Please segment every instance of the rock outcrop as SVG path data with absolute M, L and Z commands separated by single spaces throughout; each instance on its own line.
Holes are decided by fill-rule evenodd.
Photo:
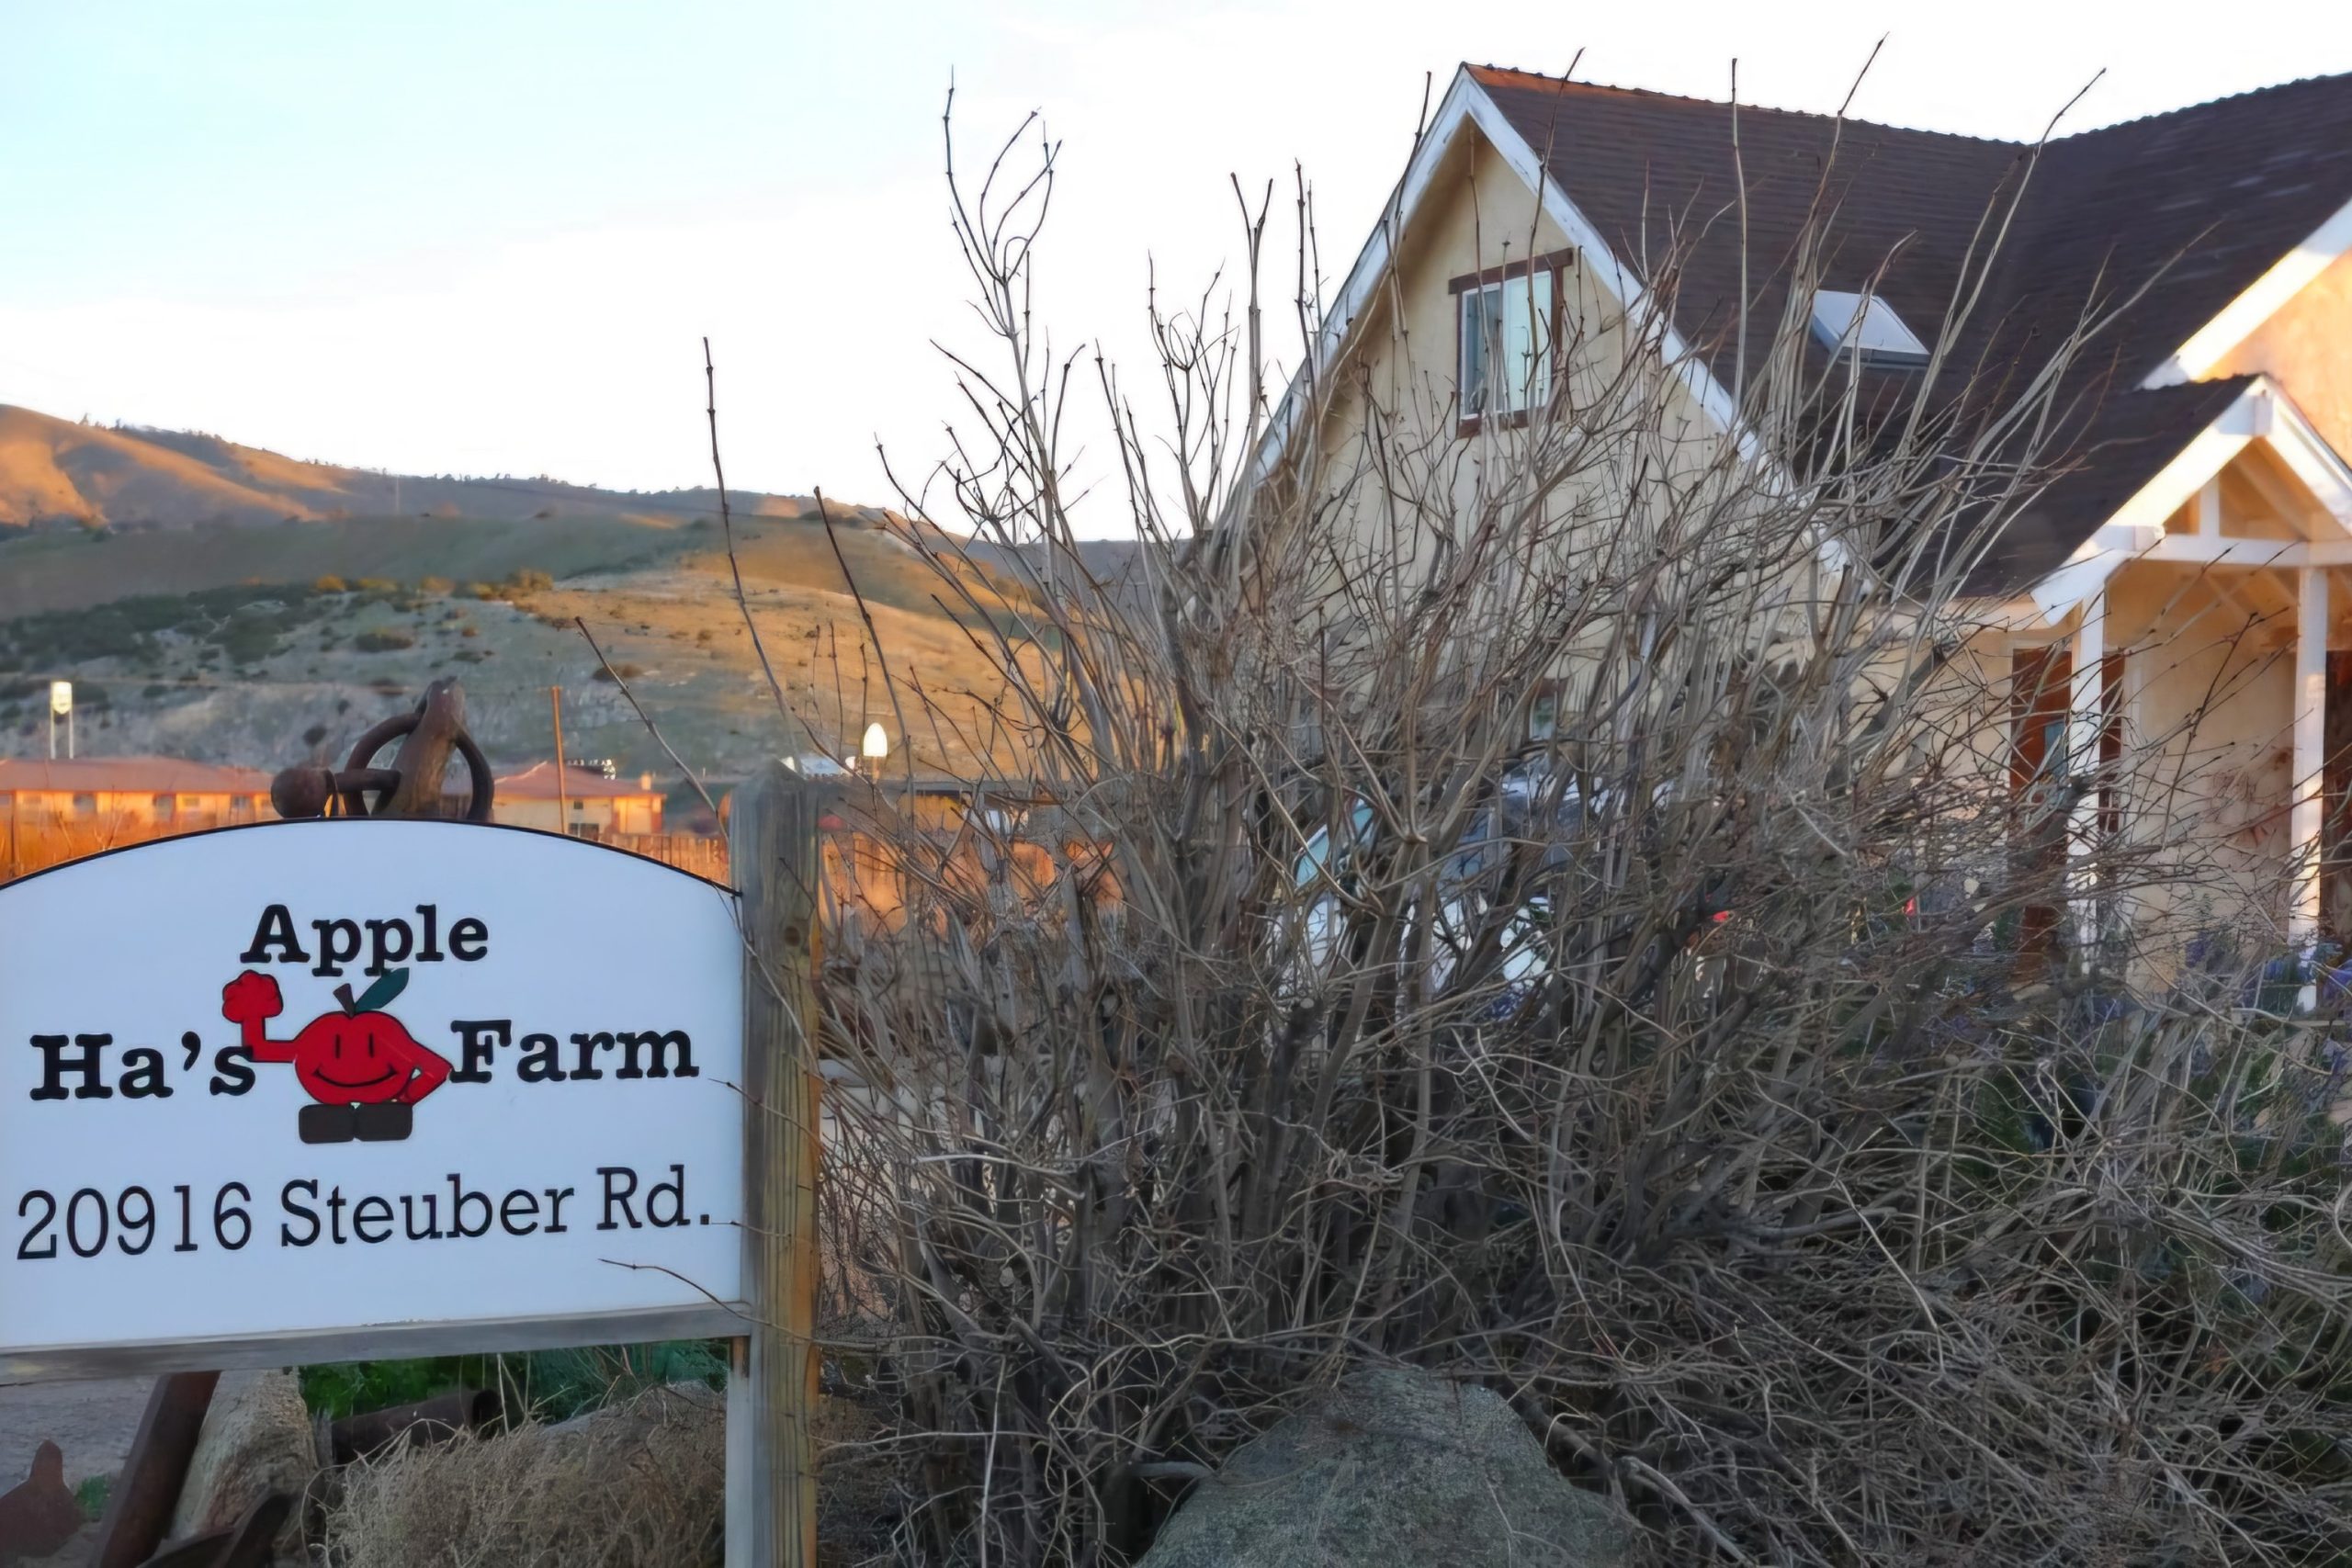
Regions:
M 1495 1393 L 1412 1371 L 1379 1370 L 1352 1373 L 1340 1386 L 1236 1451 L 1217 1474 L 1199 1484 L 1165 1526 L 1139 1568 L 1623 1568 L 1634 1562 L 1631 1527 L 1611 1504 L 1570 1483 L 1551 1467 L 1538 1440 Z

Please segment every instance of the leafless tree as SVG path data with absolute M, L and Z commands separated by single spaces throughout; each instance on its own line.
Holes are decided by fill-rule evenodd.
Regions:
M 2169 962 L 2182 931 L 2109 918 L 2090 947 L 2071 940 L 2089 887 L 2109 911 L 2204 875 L 2191 836 L 2083 834 L 2085 790 L 2127 787 L 2122 773 L 2014 793 L 2005 757 L 2011 695 L 1960 592 L 1980 549 L 2043 478 L 2053 386 L 2103 321 L 2030 364 L 1958 367 L 1948 352 L 2003 226 L 1991 213 L 1933 373 L 1890 404 L 1804 351 L 1805 287 L 1832 219 L 1790 258 L 1795 304 L 1746 336 L 1738 431 L 1688 425 L 1664 327 L 1679 254 L 1649 257 L 1649 303 L 1629 318 L 1566 318 L 1555 396 L 1538 417 L 1462 434 L 1447 388 L 1398 386 L 1313 349 L 1323 330 L 1305 187 L 1295 311 L 1306 369 L 1274 403 L 1257 266 L 1267 208 L 1242 206 L 1250 265 L 1233 306 L 1154 307 L 1154 409 L 1092 354 L 1056 358 L 1036 334 L 1031 292 L 1054 149 L 1016 136 L 975 182 L 950 156 L 953 221 L 977 288 L 985 350 L 953 358 L 972 416 L 933 484 L 906 484 L 910 545 L 939 561 L 940 602 L 996 653 L 1005 679 L 961 818 L 923 818 L 880 782 L 848 806 L 862 834 L 823 991 L 828 1049 L 862 1087 L 836 1096 L 826 1173 L 841 1364 L 889 1410 L 886 1440 L 858 1461 L 897 1468 L 907 1560 L 1012 1564 L 1127 1562 L 1192 1482 L 1298 1395 L 1356 1362 L 1413 1362 L 1504 1392 L 1572 1479 L 1622 1498 L 1670 1562 L 2317 1562 L 2352 1554 L 2346 1252 L 2328 1027 L 2250 1008 L 2241 972 Z M 1081 494 L 1061 432 L 1077 397 L 1108 410 L 1122 481 Z M 1141 553 L 1117 580 L 1089 570 L 1080 509 L 1124 506 Z M 938 720 L 901 671 L 890 692 L 908 736 Z M 1021 581 L 992 600 L 955 539 Z

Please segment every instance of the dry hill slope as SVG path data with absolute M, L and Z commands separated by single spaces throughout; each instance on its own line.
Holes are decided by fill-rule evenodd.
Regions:
M 593 514 L 665 522 L 689 520 L 715 510 L 716 497 L 707 488 L 659 492 L 621 492 L 540 478 L 401 476 L 296 459 L 200 433 L 83 424 L 0 403 L 0 533 L 47 524 L 175 528 L 208 524 L 250 525 L 399 514 L 514 520 Z M 742 515 L 800 515 L 808 504 L 794 497 L 745 494 L 729 498 Z

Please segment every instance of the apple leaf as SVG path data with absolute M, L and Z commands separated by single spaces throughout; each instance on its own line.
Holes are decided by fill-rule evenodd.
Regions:
M 401 995 L 408 984 L 411 972 L 406 967 L 390 970 L 370 986 L 350 1010 L 355 1014 L 379 1010 Z

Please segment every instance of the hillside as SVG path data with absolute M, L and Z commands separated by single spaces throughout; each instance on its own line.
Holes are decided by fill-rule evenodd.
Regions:
M 0 534 L 48 525 L 103 525 L 119 529 L 187 528 L 204 525 L 243 525 L 391 516 L 540 521 L 591 514 L 671 525 L 707 514 L 717 506 L 708 488 L 657 492 L 614 491 L 540 479 L 394 475 L 300 460 L 199 433 L 81 424 L 23 408 L 0 404 Z M 793 517 L 813 509 L 800 498 L 744 494 L 729 496 L 738 514 Z
M 927 767 L 967 768 L 979 752 L 1005 749 L 1003 649 L 1032 657 L 1032 594 L 1020 564 L 988 555 L 954 568 L 961 592 L 914 547 L 915 526 L 882 509 L 731 494 L 737 548 L 730 561 L 709 490 L 629 495 L 557 482 L 401 478 L 397 515 L 389 476 L 290 459 L 209 436 L 81 426 L 21 409 L 0 410 L 0 756 L 44 753 L 46 682 L 75 681 L 82 750 L 88 755 L 154 752 L 272 769 L 306 759 L 339 761 L 361 729 L 408 705 L 436 675 L 463 677 L 476 735 L 501 765 L 538 761 L 551 745 L 548 688 L 563 689 L 570 750 L 684 783 L 573 624 L 582 620 L 697 775 L 737 778 L 766 757 L 813 747 L 840 750 L 876 717 Z M 781 713 L 735 596 L 739 567 L 751 614 L 789 709 Z M 888 665 L 908 716 L 905 738 L 881 672 Z

